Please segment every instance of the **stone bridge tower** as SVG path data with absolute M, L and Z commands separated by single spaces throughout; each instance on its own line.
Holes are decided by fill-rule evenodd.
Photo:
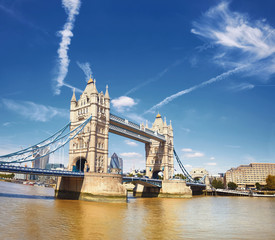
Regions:
M 168 126 L 165 118 L 164 123 L 160 114 L 158 114 L 155 120 L 151 129 L 152 131 L 157 132 L 165 136 L 166 142 L 161 142 L 151 139 L 151 143 L 146 143 L 145 147 L 146 153 L 146 175 L 151 178 L 158 178 L 158 173 L 161 172 L 163 173 L 163 180 L 167 180 L 173 177 L 174 173 L 173 145 L 173 129 L 171 124 Z M 148 128 L 148 126 L 145 127 Z
M 90 78 L 84 91 L 80 96 L 80 98 L 77 102 L 74 91 L 71 101 L 70 110 L 71 131 L 74 129 L 92 115 L 92 119 L 85 127 L 81 133 L 70 142 L 69 151 L 69 170 L 77 171 L 94 172 L 107 173 L 108 167 L 108 138 L 110 115 L 110 99 L 108 91 L 108 86 L 106 86 L 106 91 L 104 95 L 103 92 L 98 93 L 96 86 L 96 81 Z

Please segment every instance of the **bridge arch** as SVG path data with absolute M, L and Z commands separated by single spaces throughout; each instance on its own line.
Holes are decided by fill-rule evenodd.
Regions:
M 80 157 L 79 157 L 75 159 L 75 171 L 80 172 L 84 172 L 85 170 L 88 171 L 84 168 L 86 168 L 85 166 L 87 165 L 87 161 L 86 158 Z
M 162 172 L 161 170 L 154 170 L 152 174 L 152 178 L 155 179 L 160 179 L 160 177 L 159 173 L 163 173 Z

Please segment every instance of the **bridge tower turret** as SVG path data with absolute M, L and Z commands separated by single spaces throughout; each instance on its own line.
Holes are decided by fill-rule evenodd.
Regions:
M 173 129 L 171 123 L 168 127 L 165 119 L 163 123 L 162 116 L 158 113 L 151 129 L 153 131 L 161 134 L 165 136 L 165 142 L 161 142 L 151 139 L 151 143 L 146 143 L 145 147 L 146 153 L 146 175 L 151 178 L 158 178 L 158 175 L 161 171 L 163 174 L 163 179 L 166 180 L 172 178 L 174 174 L 173 148 Z
M 88 123 L 80 134 L 70 142 L 69 153 L 69 170 L 107 173 L 108 163 L 108 136 L 110 113 L 110 98 L 107 88 L 105 95 L 101 92 L 97 91 L 95 79 L 90 78 L 85 89 L 81 95 L 78 101 L 76 100 L 75 93 L 73 93 L 71 104 L 70 112 L 71 130 L 77 127 L 91 115 L 92 115 L 92 120 Z

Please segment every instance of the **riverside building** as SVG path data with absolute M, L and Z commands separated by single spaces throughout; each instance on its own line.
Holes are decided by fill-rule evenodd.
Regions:
M 251 163 L 248 165 L 240 165 L 240 166 L 236 168 L 232 168 L 226 172 L 225 176 L 226 178 L 226 184 L 230 183 L 228 182 L 233 182 L 237 184 L 240 188 L 254 187 L 257 182 L 261 185 L 266 185 L 266 179 L 268 175 L 275 175 L 275 163 Z

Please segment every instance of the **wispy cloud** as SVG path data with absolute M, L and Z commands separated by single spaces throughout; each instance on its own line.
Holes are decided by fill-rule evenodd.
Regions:
M 77 65 L 81 68 L 81 70 L 84 72 L 86 81 L 87 83 L 90 78 L 91 77 L 93 77 L 93 75 L 89 62 L 81 63 L 77 61 Z
M 191 153 L 186 153 L 184 156 L 184 157 L 189 158 L 193 158 L 204 157 L 204 153 L 198 152 L 193 152 Z
M 190 152 L 194 151 L 190 148 L 184 148 L 182 149 L 181 150 L 181 151 L 186 152 Z
M 26 26 L 35 30 L 37 30 L 44 34 L 44 35 L 48 35 L 48 32 L 39 26 L 36 25 L 32 22 L 28 20 L 24 17 L 17 11 L 16 10 L 9 7 L 5 5 L 0 3 L 0 11 L 4 12 L 14 19 L 15 19 L 22 24 L 26 25 Z
M 167 67 L 159 73 L 154 77 L 148 79 L 148 80 L 141 83 L 136 86 L 125 93 L 126 96 L 130 94 L 135 92 L 141 88 L 145 86 L 162 78 L 170 69 L 175 67 L 179 65 L 182 61 L 180 60 L 178 60 L 172 64 L 171 65 Z
M 123 141 L 128 145 L 130 146 L 134 146 L 134 147 L 139 145 L 136 143 L 136 142 L 128 140 Z
M 172 101 L 177 98 L 181 96 L 196 90 L 200 88 L 204 87 L 215 82 L 223 80 L 227 78 L 233 74 L 237 73 L 243 70 L 249 66 L 247 65 L 244 65 L 237 67 L 232 70 L 227 71 L 215 77 L 203 82 L 202 83 L 189 88 L 178 92 L 172 95 L 167 97 L 163 100 L 146 111 L 145 110 L 144 114 L 149 113 L 154 113 L 156 110 Z
M 248 15 L 237 12 L 232 12 L 229 8 L 229 2 L 223 1 L 216 6 L 211 8 L 206 13 L 202 15 L 201 19 L 193 23 L 192 33 L 200 36 L 210 41 L 200 50 L 206 50 L 209 46 L 217 48 L 217 52 L 213 58 L 213 61 L 223 66 L 223 68 L 230 69 L 221 74 L 202 83 L 176 93 L 166 98 L 145 112 L 146 113 L 153 112 L 157 109 L 167 104 L 177 98 L 200 88 L 229 77 L 233 74 L 239 73 L 241 72 L 246 75 L 256 75 L 261 77 L 261 79 L 268 79 L 271 74 L 275 73 L 275 29 L 266 22 L 266 20 L 251 20 Z M 252 89 L 254 85 L 249 85 L 243 86 L 242 90 Z
M 241 83 L 239 84 L 230 86 L 229 89 L 230 90 L 236 92 L 238 92 L 246 90 L 250 90 L 254 88 L 255 86 L 255 85 L 248 83 Z
M 240 146 L 236 145 L 225 145 L 225 147 L 230 148 L 236 148 L 234 149 L 242 148 Z
M 58 51 L 58 60 L 59 64 L 57 76 L 54 80 L 55 84 L 54 93 L 58 95 L 61 93 L 60 88 L 65 85 L 64 84 L 64 80 L 67 74 L 68 70 L 69 63 L 70 61 L 68 55 L 69 46 L 71 42 L 71 38 L 73 37 L 73 33 L 72 32 L 74 25 L 76 14 L 78 16 L 81 3 L 80 0 L 62 0 L 62 4 L 68 16 L 67 20 L 63 28 L 63 30 L 58 32 L 58 34 L 61 38 L 61 40 Z
M 6 127 L 11 126 L 12 122 L 6 122 L 1 125 L 4 127 Z
M 216 166 L 218 164 L 214 162 L 208 162 L 210 163 L 206 163 L 206 165 L 211 166 Z
M 216 63 L 221 64 L 226 67 L 234 67 L 249 63 L 250 63 L 250 68 L 247 74 L 252 75 L 261 75 L 261 77 L 268 77 L 275 72 L 275 29 L 267 23 L 265 19 L 253 20 L 246 14 L 231 11 L 229 8 L 229 1 L 222 1 L 216 6 L 209 9 L 206 13 L 202 15 L 201 19 L 193 23 L 193 27 L 191 32 L 208 40 L 210 45 L 211 44 L 218 47 L 217 52 L 213 59 L 213 60 L 217 59 Z
M 204 157 L 205 155 L 205 154 L 198 151 L 196 151 L 190 148 L 185 148 L 181 149 L 182 153 L 183 151 L 184 153 L 183 157 L 186 158 L 193 158 Z
M 132 107 L 136 105 L 137 103 L 133 98 L 126 96 L 119 96 L 121 97 L 111 100 L 111 102 L 116 111 L 120 112 L 129 111 Z
M 139 153 L 135 152 L 126 152 L 124 153 L 120 153 L 120 155 L 124 157 L 135 158 L 140 158 L 143 156 Z
M 45 122 L 51 120 L 52 118 L 59 117 L 68 118 L 69 114 L 68 110 L 43 105 L 28 101 L 16 101 L 8 99 L 2 99 L 2 102 L 5 107 L 11 111 L 15 112 L 15 113 L 20 115 L 25 118 L 28 119 L 35 121 Z

